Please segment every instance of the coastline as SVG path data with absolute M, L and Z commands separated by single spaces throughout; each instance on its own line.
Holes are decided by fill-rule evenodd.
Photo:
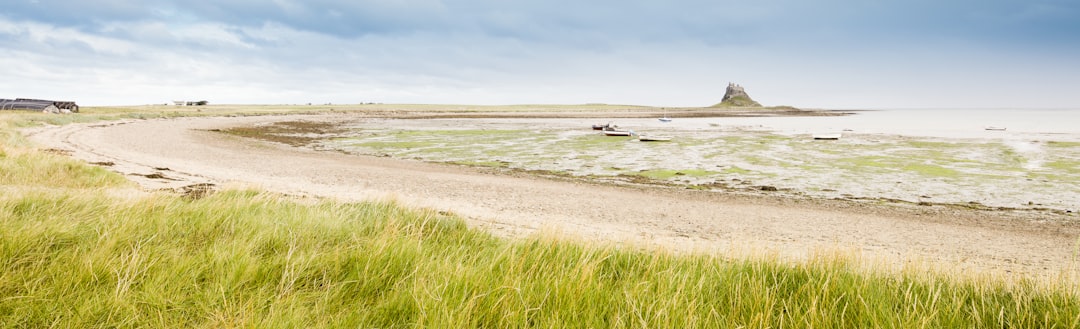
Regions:
M 577 177 L 586 180 L 638 183 L 705 190 L 778 195 L 980 209 L 1073 214 L 1080 208 L 1080 191 L 1068 182 L 1080 180 L 1080 172 L 1059 169 L 1080 156 L 1072 142 L 1059 142 L 1040 135 L 1033 141 L 1021 136 L 975 130 L 966 137 L 915 136 L 880 133 L 866 127 L 840 130 L 845 125 L 821 124 L 823 117 L 733 117 L 675 118 L 676 123 L 658 122 L 655 116 L 622 117 L 606 112 L 577 117 L 436 116 L 377 118 L 343 116 L 289 121 L 247 129 L 241 135 L 315 149 L 361 155 L 380 156 Z M 645 145 L 612 138 L 601 138 L 588 127 L 603 122 L 616 124 L 622 129 L 642 134 L 668 136 L 671 142 Z M 840 140 L 814 142 L 813 137 L 826 132 Z
M 1012 214 L 1008 212 L 855 202 L 851 201 L 727 193 L 707 193 L 677 188 L 598 183 L 564 178 L 546 178 L 522 172 L 498 173 L 488 168 L 475 168 L 378 157 L 335 154 L 226 136 L 210 130 L 291 120 L 341 118 L 339 114 L 326 115 L 217 118 L 186 118 L 65 126 L 31 132 L 29 136 L 39 143 L 73 151 L 74 156 L 89 162 L 113 162 L 111 169 L 124 173 L 150 188 L 179 188 L 186 184 L 251 185 L 286 194 L 351 200 L 392 199 L 408 205 L 442 210 L 464 216 L 474 226 L 508 236 L 524 236 L 556 231 L 573 238 L 681 251 L 733 254 L 740 250 L 782 255 L 786 259 L 804 259 L 821 250 L 852 250 L 860 256 L 900 267 L 917 260 L 948 268 L 971 269 L 1006 275 L 1055 275 L 1075 266 L 1072 253 L 1080 228 L 1074 220 Z M 152 140 L 140 137 L 151 133 L 162 136 Z M 154 172 L 169 179 L 149 179 Z M 346 114 L 346 118 L 371 115 Z

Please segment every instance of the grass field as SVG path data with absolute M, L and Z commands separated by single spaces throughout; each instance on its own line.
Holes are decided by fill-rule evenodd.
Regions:
M 700 327 L 862 328 L 869 327 L 924 328 L 1080 328 L 1080 294 L 1073 278 L 1007 281 L 973 274 L 938 273 L 915 267 L 898 272 L 877 270 L 843 254 L 823 254 L 801 263 L 788 263 L 769 257 L 731 258 L 724 255 L 685 255 L 566 241 L 548 234 L 521 240 L 504 240 L 470 228 L 452 215 L 381 202 L 353 203 L 299 199 L 252 190 L 233 189 L 194 199 L 168 193 L 141 191 L 118 175 L 34 147 L 15 128 L 46 122 L 70 122 L 118 117 L 204 115 L 208 112 L 166 113 L 159 109 L 101 111 L 91 108 L 72 116 L 0 113 L 0 287 L 0 328 L 184 327 L 351 327 L 374 328 L 412 327 L 675 328 Z

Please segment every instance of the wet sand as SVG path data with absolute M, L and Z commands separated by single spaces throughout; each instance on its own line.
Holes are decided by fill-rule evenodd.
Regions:
M 513 238 L 551 232 L 572 239 L 689 252 L 702 252 L 726 255 L 776 255 L 783 259 L 802 260 L 821 252 L 842 252 L 870 262 L 899 267 L 909 264 L 929 265 L 948 270 L 971 270 L 996 275 L 1028 277 L 1052 276 L 1076 269 L 1076 251 L 1080 227 L 1073 217 L 945 208 L 870 204 L 839 200 L 782 197 L 708 192 L 672 188 L 594 183 L 575 179 L 538 177 L 517 172 L 501 173 L 484 169 L 397 159 L 318 151 L 228 136 L 210 130 L 299 119 L 327 120 L 327 116 L 269 116 L 263 117 L 187 118 L 73 125 L 26 131 L 34 141 L 46 147 L 70 150 L 74 157 L 90 162 L 113 162 L 112 169 L 125 174 L 149 189 L 174 188 L 200 183 L 253 186 L 281 193 L 355 201 L 376 199 L 397 201 L 408 206 L 431 208 L 463 216 L 472 226 Z
M 842 118 L 802 117 L 711 118 L 678 118 L 666 123 L 653 118 L 613 118 L 599 120 L 639 134 L 670 138 L 670 143 L 641 143 L 633 138 L 605 137 L 589 128 L 599 121 L 593 118 L 465 118 L 401 119 L 345 118 L 339 121 L 300 120 L 261 126 L 262 132 L 280 142 L 306 135 L 316 140 L 295 143 L 345 153 L 477 165 L 529 171 L 542 171 L 593 179 L 639 182 L 649 177 L 657 183 L 696 189 L 751 193 L 769 189 L 769 193 L 855 200 L 884 201 L 977 208 L 1067 212 L 1080 211 L 1080 171 L 1066 168 L 1080 165 L 1080 142 L 1059 141 L 1069 135 L 1033 136 L 985 131 L 980 127 L 959 132 L 968 134 L 959 138 L 875 132 L 864 125 L 852 125 L 853 129 L 827 128 Z M 820 141 L 812 138 L 819 133 L 834 133 L 840 140 Z M 294 128 L 327 125 L 321 129 L 298 130 Z

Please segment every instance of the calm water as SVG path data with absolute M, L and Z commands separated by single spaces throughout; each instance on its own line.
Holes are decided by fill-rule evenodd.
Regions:
M 696 130 L 717 131 L 717 124 L 721 128 L 744 128 L 767 131 L 786 135 L 832 133 L 869 134 L 880 134 L 919 137 L 1012 139 L 1038 141 L 1080 141 L 1080 108 L 1074 109 L 906 109 L 851 111 L 840 111 L 854 114 L 842 116 L 816 117 L 723 117 L 701 118 L 674 118 L 672 122 L 660 122 L 657 118 L 577 119 L 519 119 L 481 120 L 445 120 L 447 126 L 463 125 L 477 127 L 516 123 L 548 126 L 583 127 L 610 122 L 631 130 L 658 132 Z M 986 130 L 987 127 L 1003 127 L 1005 131 Z
M 759 126 L 766 129 L 789 134 L 844 132 L 954 138 L 979 138 L 1070 141 L 1080 141 L 1080 109 L 898 109 L 886 110 L 860 111 L 853 115 L 834 117 L 727 118 L 679 119 L 678 123 L 707 126 L 714 124 L 742 126 Z M 985 127 L 1004 127 L 1006 131 L 987 131 Z

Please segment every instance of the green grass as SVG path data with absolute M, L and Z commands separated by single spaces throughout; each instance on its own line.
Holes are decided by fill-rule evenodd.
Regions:
M 1047 290 L 1029 282 L 1012 285 L 899 275 L 866 274 L 852 263 L 833 255 L 790 266 L 770 259 L 728 260 L 713 256 L 645 252 L 569 243 L 547 238 L 506 241 L 467 228 L 462 221 L 427 211 L 405 209 L 390 203 L 299 203 L 279 196 L 252 191 L 227 191 L 194 201 L 161 194 L 122 200 L 86 194 L 32 193 L 0 198 L 0 254 L 0 297 L 0 323 L 7 327 L 96 327 L 103 326 L 146 327 L 612 327 L 889 327 L 1072 327 L 1079 324 L 1080 301 L 1067 290 Z
M 0 121 L 0 138 L 3 142 L 0 146 L 0 187 L 37 187 L 89 189 L 96 188 L 119 187 L 130 183 L 122 177 L 95 166 L 88 166 L 82 163 L 73 161 L 64 156 L 53 154 L 30 148 L 28 142 L 13 130 L 13 124 L 9 121 Z
M 346 202 L 301 200 L 253 190 L 225 190 L 197 200 L 160 192 L 118 193 L 132 190 L 122 177 L 61 156 L 38 151 L 14 131 L 17 122 L 0 119 L 0 190 L 0 314 L 0 328 L 186 327 L 321 328 L 452 328 L 475 327 L 584 328 L 714 328 L 762 327 L 787 328 L 969 328 L 1080 328 L 1080 295 L 1073 277 L 1044 281 L 1005 281 L 972 275 L 941 274 L 914 267 L 903 271 L 879 271 L 843 255 L 823 254 L 795 264 L 770 257 L 730 258 L 720 254 L 678 254 L 565 241 L 554 235 L 515 240 L 502 239 L 467 227 L 463 220 L 441 212 L 405 208 L 390 202 Z

